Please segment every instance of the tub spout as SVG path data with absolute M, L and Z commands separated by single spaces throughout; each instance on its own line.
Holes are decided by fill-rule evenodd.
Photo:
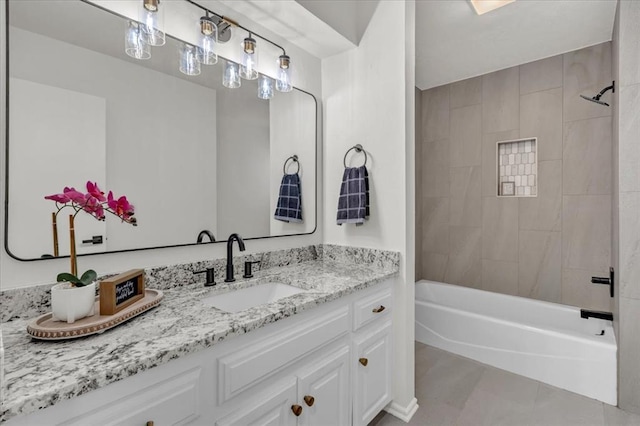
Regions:
M 605 320 L 613 321 L 613 316 L 611 312 L 597 311 L 588 310 L 584 309 L 581 309 L 580 312 L 581 318 L 586 319 L 591 318 L 589 317 L 597 318 Z

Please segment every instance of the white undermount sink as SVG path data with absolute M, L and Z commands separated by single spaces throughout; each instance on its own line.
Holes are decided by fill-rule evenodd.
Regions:
M 286 297 L 305 292 L 305 290 L 285 284 L 279 283 L 265 283 L 250 287 L 232 291 L 222 294 L 209 297 L 202 300 L 204 304 L 209 305 L 230 313 L 234 313 L 257 306 L 273 302 Z

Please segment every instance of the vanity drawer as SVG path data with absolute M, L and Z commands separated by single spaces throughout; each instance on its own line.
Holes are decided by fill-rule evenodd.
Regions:
M 393 300 L 392 295 L 391 288 L 388 287 L 362 299 L 358 301 L 354 302 L 354 318 L 353 329 L 354 331 L 359 329 L 365 325 L 378 318 L 385 317 L 392 309 L 392 304 Z
M 348 332 L 350 321 L 348 305 L 302 324 L 294 326 L 230 353 L 218 359 L 218 403 L 222 405 L 253 386 L 284 368 L 314 350 Z

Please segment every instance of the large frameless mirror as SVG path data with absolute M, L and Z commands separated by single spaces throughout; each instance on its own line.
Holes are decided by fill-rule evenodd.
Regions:
M 43 196 L 60 192 L 66 185 L 83 189 L 87 181 L 97 182 L 101 187 L 126 196 L 135 207 L 138 227 L 123 226 L 115 216 L 100 222 L 85 214 L 77 215 L 75 228 L 78 254 L 110 252 L 195 244 L 200 233 L 206 230 L 219 242 L 235 231 L 247 239 L 313 233 L 316 227 L 316 102 L 314 96 L 297 89 L 287 93 L 277 92 L 268 100 L 258 98 L 258 80 L 241 80 L 241 87 L 232 89 L 223 86 L 224 57 L 214 65 L 202 65 L 199 75 L 187 76 L 180 71 L 185 45 L 167 33 L 165 46 L 150 48 L 150 58 L 141 61 L 125 54 L 125 35 L 131 24 L 128 20 L 80 0 L 50 1 L 13 1 L 7 1 L 8 49 L 8 126 L 6 247 L 11 256 L 24 260 L 53 256 L 52 217 L 56 205 Z M 274 218 L 282 176 L 299 170 L 303 222 L 285 222 Z M 70 254 L 65 220 L 58 218 L 58 256 Z M 286 159 L 295 155 L 297 162 Z

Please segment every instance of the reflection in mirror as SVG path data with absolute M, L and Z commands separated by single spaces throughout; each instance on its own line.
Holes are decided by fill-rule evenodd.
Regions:
M 68 185 L 81 189 L 88 179 L 127 197 L 135 205 L 138 227 L 122 227 L 114 217 L 100 223 L 85 214 L 76 216 L 76 237 L 80 254 L 195 244 L 201 231 L 208 230 L 218 242 L 237 231 L 244 239 L 312 233 L 316 225 L 316 102 L 313 96 L 297 89 L 287 93 L 275 92 L 269 100 L 258 98 L 258 80 L 241 80 L 241 87 L 233 90 L 222 86 L 222 70 L 227 61 L 221 58 L 216 65 L 203 65 L 199 76 L 186 76 L 179 71 L 179 51 L 183 43 L 167 35 L 165 47 L 151 47 L 151 59 L 136 60 L 125 54 L 125 34 L 129 21 L 80 0 L 58 1 L 14 1 L 9 1 L 8 145 L 7 250 L 18 259 L 33 259 L 53 253 L 51 225 L 52 203 L 42 198 Z M 303 214 L 303 223 L 276 221 L 274 216 L 285 159 L 295 154 L 299 159 Z M 59 229 L 61 257 L 69 253 L 66 229 Z

